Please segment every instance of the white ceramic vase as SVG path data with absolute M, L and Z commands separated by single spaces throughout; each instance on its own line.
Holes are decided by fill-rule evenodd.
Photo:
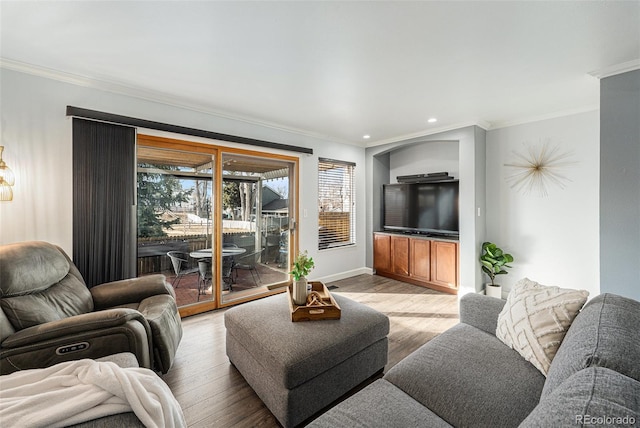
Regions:
M 307 281 L 306 277 L 301 277 L 300 279 L 293 282 L 293 300 L 296 305 L 305 305 L 307 296 Z
M 485 284 L 485 295 L 492 297 L 501 299 L 502 297 L 502 290 L 500 285 L 497 285 Z

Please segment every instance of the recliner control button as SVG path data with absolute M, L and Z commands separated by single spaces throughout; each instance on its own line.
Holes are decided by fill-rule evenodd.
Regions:
M 80 343 L 76 343 L 57 348 L 56 350 L 56 354 L 59 355 L 63 355 L 74 352 L 82 351 L 88 349 L 90 345 L 89 344 L 88 342 L 78 342 Z

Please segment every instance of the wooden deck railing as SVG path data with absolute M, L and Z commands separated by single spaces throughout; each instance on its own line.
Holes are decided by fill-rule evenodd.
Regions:
M 211 239 L 207 239 L 207 235 L 195 235 L 187 238 L 177 239 L 168 237 L 160 238 L 138 238 L 138 245 L 137 271 L 139 275 L 169 271 L 172 272 L 173 268 L 170 259 L 167 255 L 167 251 L 181 251 L 187 253 L 211 247 Z M 240 232 L 236 233 L 227 233 L 223 234 L 223 242 L 232 242 L 251 251 L 255 244 L 255 240 L 254 236 L 245 232 Z

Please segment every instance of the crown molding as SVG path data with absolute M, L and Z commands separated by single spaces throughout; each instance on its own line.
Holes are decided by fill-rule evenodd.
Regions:
M 440 133 L 459 129 L 470 126 L 477 126 L 488 131 L 547 120 L 600 110 L 598 105 L 590 105 L 573 109 L 558 111 L 542 115 L 526 117 L 514 120 L 506 121 L 499 121 L 491 122 L 483 120 L 477 120 L 473 122 L 459 123 L 449 126 L 436 128 L 392 138 L 375 141 L 367 145 L 366 148 L 374 147 L 386 144 L 398 142 L 432 135 Z
M 623 73 L 640 69 L 640 59 L 637 59 L 618 64 L 601 69 L 590 72 L 588 74 L 596 78 L 601 79 Z
M 365 147 L 369 148 L 402 141 L 424 137 L 444 132 L 451 131 L 471 126 L 477 126 L 485 130 L 489 130 L 492 129 L 492 123 L 482 120 L 476 120 L 476 121 L 460 123 L 424 130 L 413 133 L 376 141 L 368 143 Z
M 205 114 L 229 120 L 248 124 L 315 139 L 327 140 L 344 144 L 363 146 L 358 142 L 350 141 L 323 134 L 244 116 L 229 113 L 214 109 L 200 103 L 193 102 L 158 91 L 147 90 L 104 79 L 97 79 L 61 71 L 49 68 L 12 60 L 5 58 L 0 58 L 0 68 L 6 69 L 49 79 L 61 82 L 131 97 Z
M 529 117 L 515 120 L 493 122 L 490 130 L 494 130 L 513 126 L 520 125 L 547 120 L 568 116 L 595 111 L 599 111 L 599 105 L 590 105 L 574 109 L 564 110 L 542 115 Z
M 156 91 L 147 90 L 104 79 L 97 79 L 3 58 L 0 58 L 0 69 L 6 69 L 66 83 L 163 104 L 254 126 L 258 126 L 300 136 L 366 148 L 427 136 L 471 126 L 477 126 L 487 131 L 502 128 L 598 110 L 600 106 L 587 106 L 575 109 L 556 112 L 544 115 L 508 121 L 489 122 L 481 119 L 423 130 L 413 133 L 365 143 L 358 141 L 345 140 L 328 135 L 286 126 L 271 122 L 229 113 L 213 109 L 205 105 Z M 633 60 L 597 71 L 588 74 L 599 79 L 634 70 L 640 69 L 640 60 Z
M 97 80 L 84 77 L 79 75 L 63 72 L 48 68 L 12 60 L 5 58 L 0 58 L 0 68 L 2 68 L 27 74 L 33 75 L 50 79 L 79 86 L 90 87 L 93 81 L 94 85 L 97 81 Z

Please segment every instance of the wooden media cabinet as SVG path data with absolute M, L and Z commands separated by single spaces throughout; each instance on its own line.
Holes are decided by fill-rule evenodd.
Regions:
M 398 234 L 383 232 L 374 232 L 374 268 L 377 274 L 383 276 L 448 293 L 457 294 L 459 286 L 459 245 L 458 241 L 416 235 Z

